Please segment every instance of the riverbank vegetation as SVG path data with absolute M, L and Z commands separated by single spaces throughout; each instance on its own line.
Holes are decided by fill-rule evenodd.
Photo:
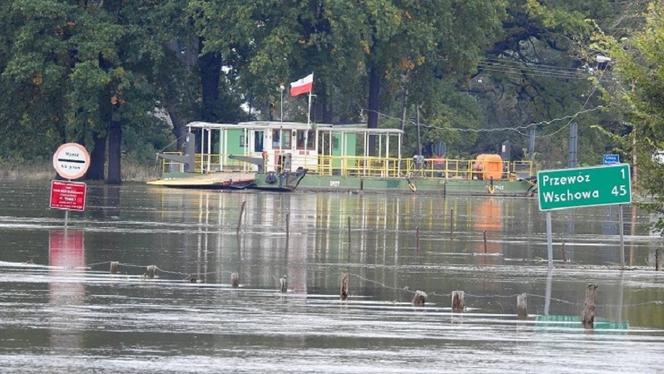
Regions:
M 640 184 L 661 195 L 661 169 L 651 162 L 651 153 L 664 147 L 662 125 L 662 10 L 664 2 L 591 0 L 573 2 L 550 0 L 440 0 L 424 2 L 400 2 L 389 0 L 355 2 L 322 0 L 291 2 L 268 0 L 238 2 L 215 0 L 111 1 L 87 0 L 8 0 L 0 3 L 0 104 L 0 159 L 6 164 L 30 165 L 46 162 L 59 144 L 72 140 L 83 144 L 92 152 L 92 164 L 86 179 L 118 183 L 129 176 L 122 171 L 129 159 L 146 170 L 154 168 L 154 153 L 163 149 L 177 150 L 187 121 L 234 122 L 255 119 L 278 120 L 282 114 L 285 120 L 305 120 L 306 99 L 288 97 L 287 84 L 314 71 L 313 121 L 331 123 L 365 122 L 370 127 L 394 127 L 406 130 L 405 154 L 417 154 L 416 121 L 421 123 L 423 154 L 467 157 L 486 152 L 499 152 L 505 143 L 514 159 L 534 158 L 541 167 L 566 167 L 569 126 L 578 123 L 578 163 L 599 164 L 603 153 L 619 153 L 623 162 L 637 160 Z

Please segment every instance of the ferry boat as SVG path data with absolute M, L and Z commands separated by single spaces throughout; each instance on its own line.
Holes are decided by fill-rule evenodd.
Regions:
M 162 177 L 147 184 L 172 187 L 227 188 L 251 188 L 284 191 L 302 190 L 317 191 L 389 191 L 415 193 L 502 195 L 524 195 L 534 188 L 534 172 L 532 163 L 528 161 L 503 161 L 499 155 L 480 155 L 472 160 L 450 159 L 441 157 L 425 158 L 420 156 L 403 157 L 401 147 L 404 132 L 400 129 L 368 128 L 363 124 L 311 124 L 295 122 L 253 121 L 234 124 L 199 122 L 189 123 L 184 153 L 160 153 Z

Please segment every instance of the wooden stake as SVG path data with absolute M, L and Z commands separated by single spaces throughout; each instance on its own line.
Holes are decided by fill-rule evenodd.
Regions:
M 155 277 L 157 270 L 157 266 L 155 265 L 150 265 L 146 267 L 146 274 L 145 272 L 144 276 L 151 279 Z
M 424 306 L 426 301 L 427 295 L 424 291 L 416 290 L 415 294 L 412 299 L 412 304 L 416 306 Z
M 231 275 L 231 284 L 233 288 L 238 288 L 239 286 L 239 275 L 237 272 L 233 272 Z
M 242 201 L 239 217 L 237 226 L 236 231 L 236 232 L 238 235 L 241 227 L 242 219 L 244 213 L 246 201 Z
M 450 211 L 450 236 L 452 236 L 454 232 L 454 209 L 453 207 Z
M 420 246 L 419 233 L 419 227 L 420 226 L 416 227 L 416 249 L 419 253 Z
M 349 296 L 349 274 L 347 273 L 343 273 L 341 274 L 340 285 L 340 297 L 342 301 L 346 301 Z
M 659 248 L 658 247 L 655 251 L 655 270 L 658 271 L 661 269 L 661 264 L 660 266 L 661 258 L 661 249 Z
M 288 283 L 287 279 L 287 275 L 283 275 L 280 279 L 280 292 L 285 293 L 287 292 Z
M 525 293 L 520 294 L 522 295 L 517 295 L 517 314 L 519 319 L 525 319 L 528 317 L 527 306 L 527 294 Z
M 452 311 L 456 313 L 459 312 L 463 312 L 464 308 L 464 291 L 453 291 L 452 294 Z
M 562 257 L 563 262 L 567 262 L 566 255 L 565 246 L 565 242 L 563 239 L 561 247 Z
M 486 231 L 487 230 L 483 231 L 483 236 L 484 250 L 484 254 L 487 254 L 487 235 Z
M 595 311 L 596 305 L 595 307 L 596 295 L 598 286 L 594 284 L 589 284 L 586 289 L 584 308 L 582 316 L 582 323 L 584 328 L 593 328 L 594 323 Z
M 350 249 L 351 237 L 351 216 L 347 217 L 347 225 L 348 239 L 349 247 Z
M 115 274 L 119 273 L 120 269 L 120 263 L 117 261 L 111 261 L 110 264 L 110 272 L 111 274 Z

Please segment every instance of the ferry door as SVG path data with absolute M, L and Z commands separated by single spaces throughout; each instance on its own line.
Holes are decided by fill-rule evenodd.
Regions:
M 252 151 L 255 153 L 262 153 L 264 149 L 264 131 L 260 131 L 254 130 L 253 133 L 253 144 Z

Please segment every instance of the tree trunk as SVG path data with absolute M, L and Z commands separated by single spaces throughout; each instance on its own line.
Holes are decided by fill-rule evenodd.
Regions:
M 199 57 L 198 62 L 202 88 L 202 107 L 201 116 L 204 121 L 216 121 L 219 117 L 218 109 L 219 99 L 219 85 L 222 59 L 220 53 L 207 53 Z M 200 49 L 202 50 L 203 41 L 201 39 L 200 44 Z
M 109 139 L 108 152 L 109 156 L 108 169 L 107 184 L 121 184 L 121 151 L 122 135 L 121 122 L 112 119 L 109 125 Z
M 91 164 L 86 174 L 86 179 L 91 180 L 103 180 L 104 178 L 105 161 L 106 145 L 106 136 L 103 136 L 96 132 L 93 137 L 94 145 L 91 155 Z

